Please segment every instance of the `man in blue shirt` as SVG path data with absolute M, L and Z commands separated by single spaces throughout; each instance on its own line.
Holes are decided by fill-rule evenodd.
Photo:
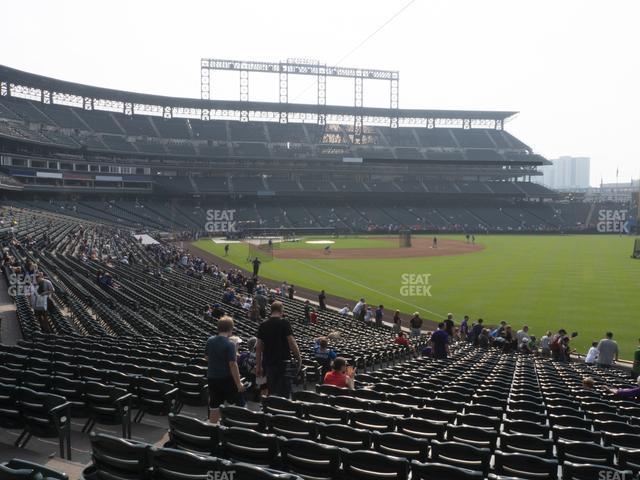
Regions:
M 209 421 L 213 423 L 218 423 L 220 419 L 219 407 L 224 403 L 241 404 L 240 394 L 245 390 L 241 381 L 237 361 L 237 357 L 235 344 L 229 340 L 233 330 L 234 324 L 233 319 L 228 316 L 224 316 L 218 320 L 218 335 L 209 337 L 205 347 L 205 354 L 208 364 L 207 374 L 210 400 Z
M 433 357 L 436 359 L 446 359 L 448 355 L 449 349 L 448 340 L 449 336 L 445 330 L 445 326 L 443 322 L 438 324 L 438 328 L 431 336 L 430 340 L 432 345 L 433 351 Z

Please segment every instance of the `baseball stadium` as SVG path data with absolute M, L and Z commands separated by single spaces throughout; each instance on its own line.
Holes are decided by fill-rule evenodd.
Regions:
M 632 192 L 622 201 L 600 200 L 547 188 L 536 180 L 549 160 L 507 130 L 515 111 L 405 109 L 399 106 L 399 71 L 331 66 L 313 60 L 259 61 L 203 58 L 200 63 L 200 98 L 169 97 L 82 84 L 0 65 L 0 239 L 3 249 L 0 366 L 0 479 L 364 479 L 632 479 L 640 471 L 640 407 L 637 388 L 640 287 L 639 193 Z M 278 79 L 278 102 L 249 101 L 249 81 L 256 72 Z M 290 102 L 288 84 L 296 75 L 315 81 L 317 103 Z M 218 100 L 215 77 L 223 71 L 239 72 L 240 100 Z M 332 77 L 350 82 L 354 106 L 327 105 L 326 88 Z M 388 90 L 388 108 L 363 106 L 363 91 L 373 81 Z M 221 345 L 232 345 L 232 355 L 222 368 L 212 364 Z M 268 343 L 284 324 L 288 330 L 284 343 Z M 230 386 L 221 387 L 216 368 L 226 371 Z M 272 364 L 275 348 L 286 349 L 286 358 Z

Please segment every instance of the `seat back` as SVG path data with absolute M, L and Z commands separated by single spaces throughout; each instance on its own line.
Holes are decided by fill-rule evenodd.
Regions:
M 405 459 L 385 455 L 367 450 L 361 450 L 359 451 L 346 451 L 342 454 L 343 464 L 343 471 L 346 478 L 357 480 L 407 480 L 409 473 L 409 462 Z
M 423 463 L 412 460 L 411 464 L 412 480 L 481 480 L 485 477 L 482 472 L 463 468 L 446 464 L 433 462 Z
M 442 442 L 435 440 L 431 442 L 432 450 L 432 459 L 436 462 L 446 463 L 483 472 L 486 476 L 488 474 L 490 458 L 491 458 L 491 450 L 484 448 L 478 448 L 467 444 L 456 442 Z
M 564 440 L 559 440 L 556 445 L 558 456 L 558 460 L 562 463 L 569 461 L 573 463 L 589 463 L 609 466 L 613 466 L 615 450 L 614 447 L 604 447 L 597 443 L 568 441 Z
M 208 422 L 198 420 L 189 416 L 169 414 L 169 433 L 170 439 L 166 447 L 189 451 L 196 454 L 215 455 L 218 449 L 219 443 L 219 427 Z
M 249 463 L 264 466 L 268 466 L 273 464 L 277 461 L 278 451 L 277 447 L 276 436 L 272 434 L 265 434 L 244 428 L 232 427 L 231 428 L 221 429 L 221 447 L 226 457 L 236 461 Z
M 368 430 L 352 428 L 346 425 L 334 424 L 328 424 L 318 423 L 317 425 L 321 443 L 333 445 L 351 450 L 368 449 L 371 445 L 371 435 Z
M 341 459 L 339 447 L 319 444 L 312 441 L 300 439 L 278 439 L 278 446 L 281 453 L 281 459 L 287 471 L 314 478 L 321 479 L 330 479 L 337 478 L 340 467 Z
M 354 411 L 349 414 L 349 424 L 351 427 L 382 432 L 391 432 L 395 430 L 396 424 L 396 417 L 379 413 L 364 411 Z
M 427 461 L 429 449 L 429 439 L 420 439 L 399 433 L 381 433 L 373 432 L 373 444 L 375 450 L 386 455 L 390 455 L 410 460 Z
M 287 438 L 294 438 L 310 440 L 315 440 L 318 435 L 316 422 L 309 420 L 304 420 L 294 416 L 286 415 L 275 415 L 267 414 L 266 419 L 267 431 L 270 433 Z
M 552 458 L 554 444 L 552 440 L 524 434 L 518 434 L 502 433 L 500 436 L 500 448 L 503 452 L 510 453 L 520 453 L 539 456 L 545 458 Z
M 157 448 L 150 448 L 150 465 L 154 479 L 163 480 L 183 480 L 188 477 L 191 480 L 209 480 L 212 472 L 218 471 L 221 462 L 215 457 L 202 456 L 186 451 L 167 448 L 155 449 Z
M 290 400 L 282 397 L 274 396 L 267 396 L 262 401 L 262 408 L 264 413 L 268 413 L 276 415 L 288 415 L 297 417 L 301 417 L 303 414 L 302 404 Z
M 93 469 L 99 472 L 104 472 L 104 475 L 99 475 L 99 478 L 125 478 L 127 479 L 144 478 L 147 472 L 148 466 L 147 444 L 119 438 L 110 435 L 91 433 L 90 438 L 92 449 Z
M 495 454 L 495 463 L 494 468 L 496 472 L 501 475 L 506 475 L 519 478 L 544 480 L 548 478 L 553 480 L 557 478 L 558 464 L 556 460 L 552 459 L 545 459 L 531 455 L 516 453 L 505 453 L 498 450 Z
M 596 478 L 625 479 L 632 478 L 633 472 L 630 470 L 622 470 L 595 464 L 577 464 L 570 462 L 565 462 L 563 466 L 563 480 L 592 480 Z
M 243 407 L 233 406 L 224 406 L 220 408 L 221 420 L 221 424 L 227 427 L 234 427 L 245 428 L 260 432 L 264 432 L 266 428 L 265 417 L 263 413 L 253 411 Z

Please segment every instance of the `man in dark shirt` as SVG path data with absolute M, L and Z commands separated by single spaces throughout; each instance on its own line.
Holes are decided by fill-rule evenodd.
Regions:
M 321 291 L 318 297 L 319 301 L 319 310 L 326 310 L 326 295 L 324 290 L 321 290 Z
M 421 329 L 423 322 L 419 315 L 419 312 L 415 312 L 410 320 L 411 336 L 414 337 L 419 337 L 421 334 Z
M 445 326 L 443 322 L 438 324 L 438 329 L 431 336 L 431 340 L 433 351 L 433 355 L 435 359 L 446 359 L 448 355 L 449 348 L 448 341 L 448 335 L 445 330 Z
M 288 286 L 288 297 L 290 300 L 294 300 L 295 288 L 293 284 Z
M 311 306 L 309 300 L 306 300 L 304 306 L 304 319 L 303 321 L 304 325 L 309 325 L 310 321 Z
M 453 338 L 454 331 L 454 327 L 453 314 L 449 313 L 444 321 L 445 330 L 450 338 Z
M 286 398 L 290 397 L 291 385 L 291 379 L 287 375 L 287 367 L 291 361 L 291 352 L 296 359 L 298 372 L 301 367 L 301 355 L 289 322 L 283 316 L 283 304 L 276 300 L 271 306 L 271 316 L 259 326 L 257 335 L 256 356 L 256 376 L 266 376 L 268 390 L 270 395 L 280 396 Z
M 482 324 L 482 320 L 480 317 L 477 322 L 473 324 L 471 328 L 471 332 L 469 334 L 469 343 L 471 343 L 475 345 L 478 345 L 478 337 L 482 333 L 482 329 L 485 327 Z
M 253 269 L 253 276 L 256 277 L 258 276 L 259 269 L 261 262 L 258 258 L 259 257 L 254 257 L 256 258 L 252 261 Z
M 209 421 L 218 424 L 220 417 L 219 407 L 225 402 L 236 404 L 241 404 L 240 393 L 244 391 L 244 386 L 242 385 L 238 368 L 235 344 L 228 339 L 233 330 L 234 323 L 232 317 L 224 316 L 218 320 L 218 335 L 209 337 L 205 347 L 205 354 L 208 364 L 207 374 L 210 400 Z
M 375 323 L 377 327 L 381 327 L 382 326 L 384 311 L 384 307 L 383 305 L 379 305 L 375 312 Z

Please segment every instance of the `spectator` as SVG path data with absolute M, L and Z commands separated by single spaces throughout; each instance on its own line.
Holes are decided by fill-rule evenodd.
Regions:
M 327 372 L 324 378 L 324 384 L 333 385 L 342 388 L 354 389 L 354 382 L 355 370 L 352 366 L 347 366 L 345 358 L 337 357 L 333 362 L 331 371 Z
M 607 386 L 607 391 L 615 396 L 619 398 L 636 398 L 640 397 L 640 375 L 637 379 L 638 386 L 636 387 L 624 389 L 615 389 Z
M 379 306 L 375 311 L 375 323 L 377 327 L 382 327 L 384 306 L 383 305 L 379 305 Z
M 566 330 L 561 329 L 551 337 L 550 346 L 551 355 L 553 360 L 559 361 L 562 354 L 562 345 L 563 339 L 566 335 Z
M 469 339 L 469 342 L 475 345 L 478 345 L 478 339 L 479 335 L 483 332 L 484 329 L 483 324 L 483 319 L 479 318 L 475 324 L 472 327 Z M 488 333 L 487 331 L 487 335 L 488 337 Z
M 551 353 L 550 344 L 552 336 L 552 335 L 551 331 L 547 331 L 540 341 L 540 352 L 542 357 L 546 358 L 550 357 Z
M 592 346 L 589 349 L 587 354 L 585 358 L 585 363 L 591 365 L 595 364 L 598 357 L 598 342 L 592 342 Z
M 295 288 L 293 284 L 288 286 L 288 297 L 290 300 L 294 300 Z
M 312 308 L 309 314 L 310 323 L 314 325 L 316 325 L 318 320 L 318 314 L 316 310 Z
M 444 321 L 445 330 L 448 335 L 450 339 L 453 339 L 454 333 L 454 327 L 453 314 L 448 312 L 447 317 Z
M 36 282 L 34 296 L 35 297 L 33 302 L 36 319 L 37 319 L 43 333 L 52 333 L 48 318 L 48 311 L 50 307 L 50 296 L 56 292 L 51 281 L 45 278 L 42 272 L 39 272 L 36 276 Z
M 339 312 L 338 312 L 341 316 L 346 317 L 348 316 L 350 312 L 348 306 L 346 304 L 341 310 L 340 308 Z
M 525 325 L 524 325 L 522 329 L 517 331 L 516 336 L 517 341 L 519 346 L 522 342 L 524 337 L 528 337 L 529 326 Z
M 597 347 L 598 351 L 598 356 L 597 363 L 599 367 L 605 368 L 609 368 L 613 363 L 618 361 L 618 347 L 617 343 L 612 338 L 614 333 L 610 332 L 606 332 L 606 337 L 600 341 Z
M 490 345 L 490 340 L 489 329 L 485 328 L 484 328 L 478 336 L 477 339 L 477 346 L 483 349 L 488 349 Z
M 430 340 L 432 345 L 433 353 L 433 357 L 436 359 L 446 359 L 448 355 L 449 351 L 449 336 L 446 331 L 444 322 L 438 323 L 438 329 L 432 333 Z
M 311 306 L 309 300 L 305 300 L 303 314 L 304 312 L 304 319 L 303 321 L 304 325 L 309 325 L 310 321 L 312 307 Z
M 354 318 L 359 320 L 364 317 L 361 318 L 361 311 L 362 313 L 365 307 L 365 299 L 361 298 L 356 304 L 353 309 L 353 314 Z
M 591 377 L 586 377 L 582 379 L 582 385 L 584 389 L 589 390 L 593 390 L 595 383 L 593 378 Z
M 634 354 L 634 360 L 632 370 L 632 375 L 636 376 L 640 376 L 640 338 L 638 341 L 638 346 Z
M 234 323 L 232 318 L 225 316 L 218 320 L 218 335 L 209 337 L 205 347 L 205 356 L 208 364 L 207 375 L 209 386 L 210 405 L 209 422 L 218 423 L 220 419 L 219 407 L 226 402 L 238 405 L 242 404 L 240 394 L 245 390 L 241 382 L 237 361 L 236 347 L 234 343 L 229 340 L 233 330 Z
M 467 339 L 469 335 L 469 315 L 464 315 L 463 320 L 460 325 L 459 329 L 460 339 L 462 341 L 467 341 Z
M 319 310 L 324 311 L 322 310 L 326 310 L 326 294 L 324 289 L 323 289 L 318 296 L 319 304 Z
M 423 320 L 419 317 L 419 312 L 414 312 L 414 313 L 409 323 L 410 323 L 411 335 L 413 337 L 419 337 L 421 334 L 421 329 L 423 324 Z
M 518 343 L 516 338 L 510 325 L 506 325 L 504 329 L 503 338 L 504 339 L 503 346 L 503 352 L 508 353 L 513 352 L 517 350 Z
M 367 305 L 365 310 L 364 317 L 364 322 L 367 324 L 372 324 L 374 319 L 373 314 L 373 312 L 371 306 Z
M 248 319 L 254 322 L 259 323 L 261 319 L 260 312 L 260 308 L 257 302 L 253 301 L 249 310 L 248 317 Z
M 323 375 L 330 369 L 331 363 L 337 356 L 336 352 L 333 350 L 328 348 L 328 339 L 325 337 L 320 337 L 315 341 L 314 348 L 314 358 L 322 368 L 322 373 Z
M 397 333 L 401 332 L 401 322 L 400 311 L 396 310 L 393 317 L 393 331 Z
M 575 353 L 575 350 L 572 350 L 570 346 L 570 336 L 564 336 L 561 340 L 561 348 L 558 361 L 563 362 L 569 362 L 571 353 Z
M 287 368 L 290 363 L 292 352 L 297 362 L 297 371 L 301 369 L 301 356 L 289 322 L 284 317 L 284 311 L 282 302 L 276 301 L 271 306 L 271 316 L 259 326 L 257 336 L 258 340 L 256 348 L 256 376 L 261 377 L 265 372 L 269 394 L 288 398 L 291 390 L 290 378 L 287 374 Z
M 399 331 L 396 338 L 395 337 L 394 343 L 401 345 L 403 345 L 409 347 L 410 345 L 409 341 L 406 337 L 403 331 Z
M 258 257 L 254 257 L 256 258 L 252 261 L 253 271 L 253 277 L 258 277 L 259 270 L 261 262 Z

